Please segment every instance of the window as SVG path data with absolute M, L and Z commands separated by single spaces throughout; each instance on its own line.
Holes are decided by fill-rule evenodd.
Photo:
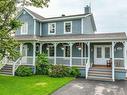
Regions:
M 69 22 L 64 22 L 64 32 L 65 34 L 70 33 L 72 33 L 72 21 L 67 21 Z
M 56 34 L 56 23 L 49 23 L 48 26 L 48 34 Z
M 28 32 L 28 23 L 26 21 L 21 27 L 21 34 L 27 34 Z
M 101 47 L 97 47 L 97 58 L 102 58 L 102 48 Z
M 64 55 L 64 57 L 70 57 L 70 46 L 65 46 Z
M 105 58 L 110 58 L 110 47 L 105 47 Z
M 54 55 L 54 48 L 55 47 L 51 46 L 50 45 L 49 49 L 48 53 L 49 51 L 48 55 L 49 57 L 53 57 Z

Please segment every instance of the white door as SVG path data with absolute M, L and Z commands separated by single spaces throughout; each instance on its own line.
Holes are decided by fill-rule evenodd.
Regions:
M 109 45 L 98 45 L 94 46 L 94 64 L 97 65 L 106 65 L 108 59 L 109 60 L 111 57 L 111 46 Z
M 22 64 L 27 64 L 27 45 L 23 45 L 23 49 L 22 54 L 23 58 L 22 59 Z

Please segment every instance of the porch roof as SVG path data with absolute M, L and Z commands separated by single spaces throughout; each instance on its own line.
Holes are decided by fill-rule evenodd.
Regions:
M 127 37 L 125 33 L 123 32 L 119 33 L 110 33 L 96 34 L 74 34 L 60 35 L 43 36 L 38 36 L 26 35 L 22 36 L 24 35 L 19 36 L 15 36 L 15 39 L 21 41 L 41 41 L 45 42 L 49 41 L 47 42 L 62 41 L 100 41 L 115 40 L 127 40 Z

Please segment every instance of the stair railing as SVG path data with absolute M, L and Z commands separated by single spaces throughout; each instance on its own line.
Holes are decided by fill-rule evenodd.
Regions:
M 13 76 L 15 76 L 15 72 L 17 68 L 21 65 L 21 61 L 22 57 L 19 57 L 13 64 L 13 71 L 12 69 Z
M 89 60 L 87 60 L 86 67 L 86 80 L 88 78 L 88 74 L 90 66 L 90 64 Z

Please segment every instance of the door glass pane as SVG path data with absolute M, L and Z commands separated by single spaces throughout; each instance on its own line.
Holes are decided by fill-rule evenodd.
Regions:
M 110 48 L 109 47 L 105 47 L 105 58 L 110 58 Z
M 97 47 L 97 58 L 102 58 L 102 48 L 101 47 Z

